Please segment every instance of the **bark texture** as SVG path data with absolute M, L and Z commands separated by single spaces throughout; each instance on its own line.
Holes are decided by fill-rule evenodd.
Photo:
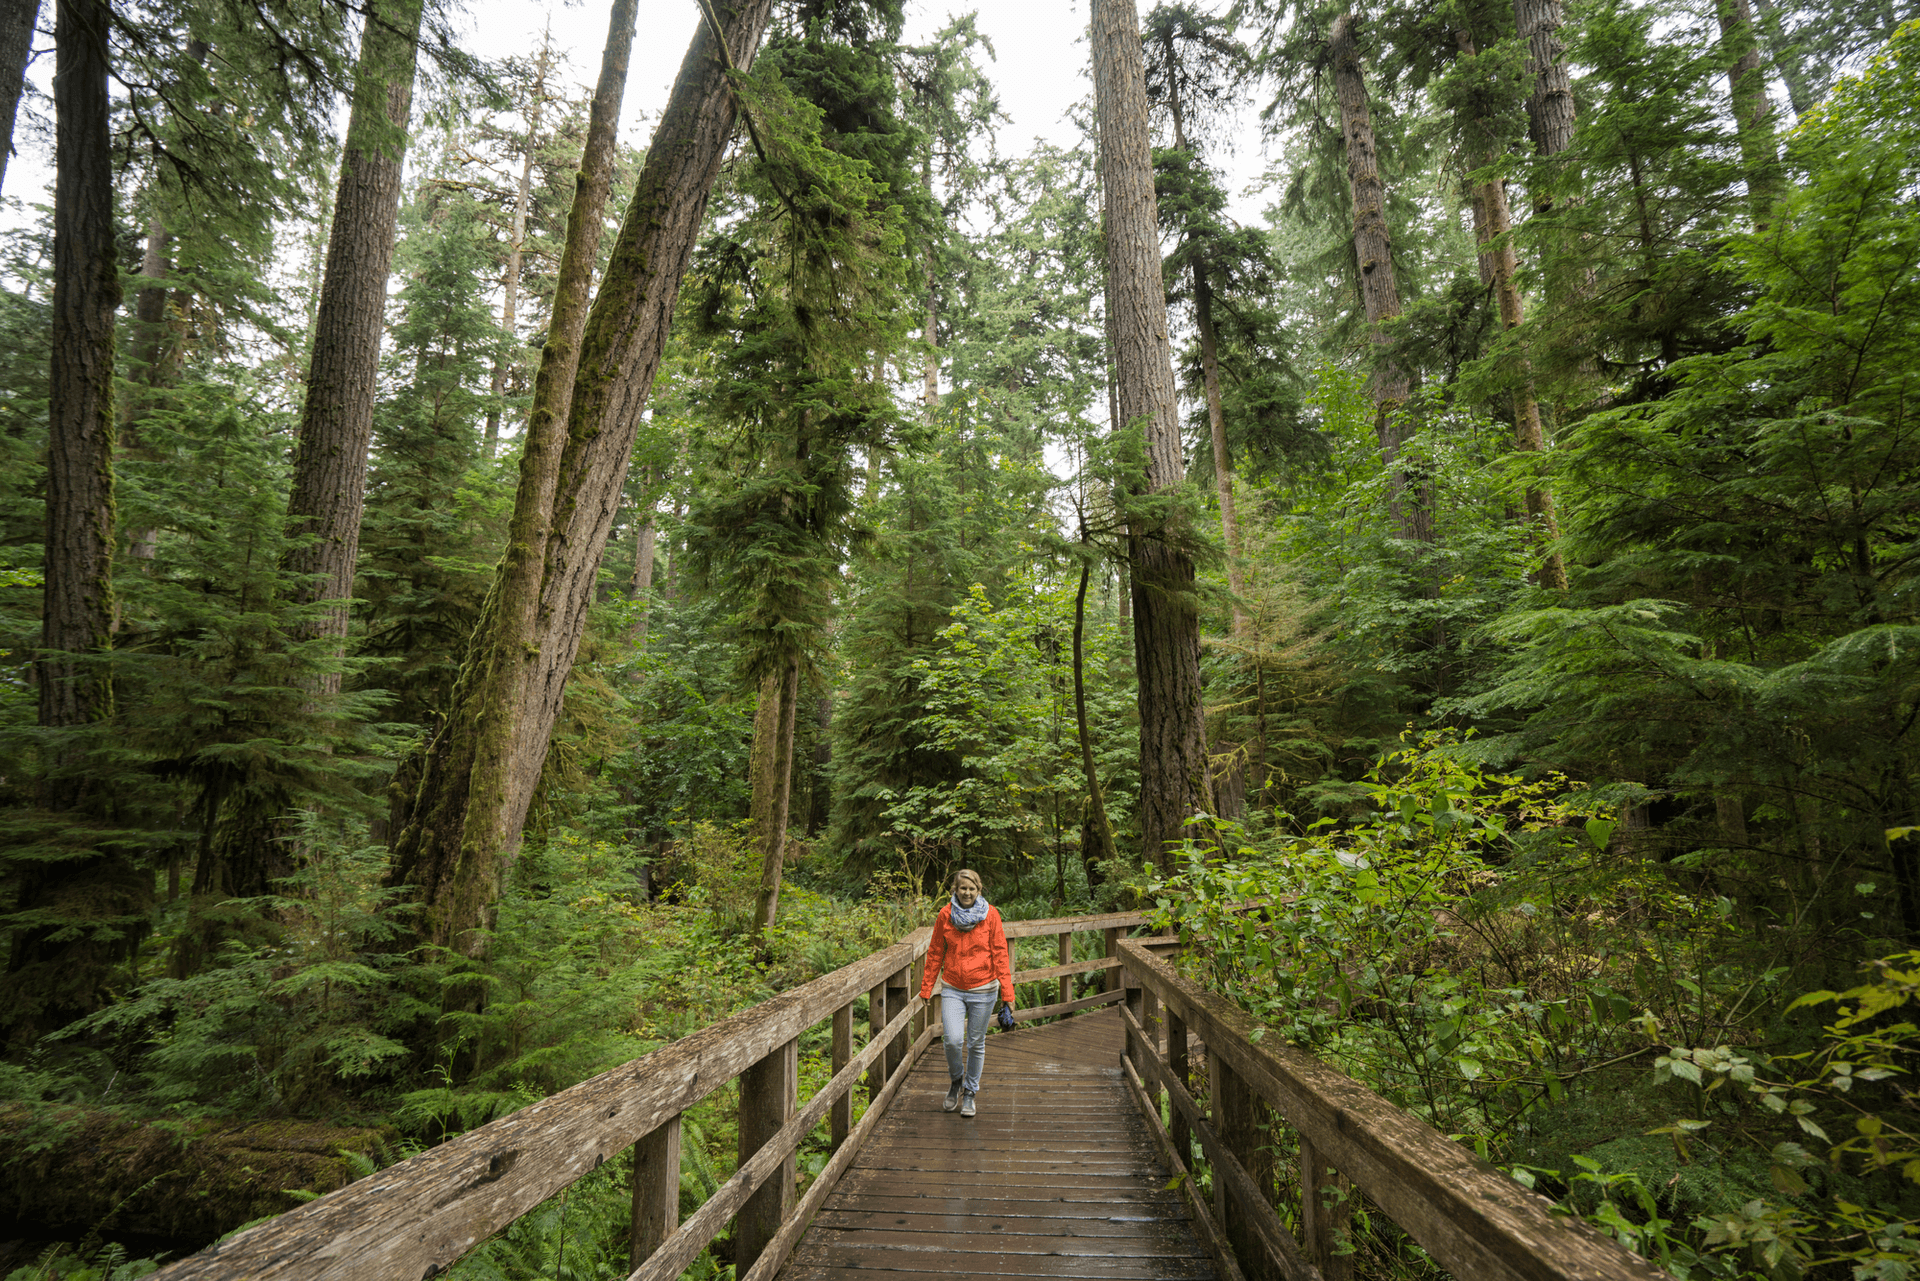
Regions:
M 1359 65 L 1359 35 L 1352 12 L 1335 18 L 1327 40 L 1335 97 L 1340 105 L 1340 131 L 1346 140 L 1346 180 L 1354 198 L 1354 264 L 1359 274 L 1359 300 L 1367 312 L 1367 326 L 1373 330 L 1373 429 L 1380 443 L 1380 454 L 1392 478 L 1387 503 L 1400 536 L 1430 543 L 1433 522 L 1419 494 L 1408 495 L 1409 485 L 1398 464 L 1408 434 L 1402 412 L 1414 382 L 1387 351 L 1386 322 L 1400 315 L 1400 282 L 1394 278 L 1394 239 L 1386 226 L 1386 184 L 1380 180 L 1380 155 L 1373 136 L 1373 110 L 1367 101 L 1367 83 Z
M 112 591 L 115 314 L 121 298 L 116 259 L 109 125 L 108 7 L 99 0 L 59 0 L 56 22 L 56 167 L 53 311 L 44 572 L 43 657 L 36 662 L 39 726 L 50 731 L 78 731 L 105 718 L 111 711 L 111 687 L 95 659 L 111 646 Z M 7 978 L 0 986 L 0 1022 L 23 1041 L 97 1008 L 105 988 L 139 936 L 153 889 L 152 875 L 106 841 L 62 843 L 64 857 L 23 861 L 15 884 Z M 49 810 L 88 811 L 102 800 L 89 785 L 84 751 L 69 732 L 48 737 L 42 802 Z
M 1354 16 L 1346 13 L 1333 22 L 1329 38 L 1329 53 L 1346 152 L 1354 221 L 1353 243 L 1362 301 L 1377 354 L 1369 387 L 1375 403 L 1376 431 L 1384 460 L 1393 477 L 1390 501 L 1393 522 L 1403 537 L 1426 540 L 1432 537 L 1425 504 L 1407 497 L 1407 485 L 1396 464 L 1406 437 L 1401 412 L 1410 394 L 1411 378 L 1389 354 L 1384 322 L 1401 315 L 1401 301 L 1395 275 L 1390 231 L 1384 215 L 1385 198 Z
M 1114 395 L 1120 423 L 1145 425 L 1145 484 L 1154 492 L 1172 490 L 1185 479 L 1163 282 L 1139 21 L 1133 0 L 1097 0 L 1092 21 L 1093 63 L 1103 179 L 1108 315 L 1114 352 Z M 1166 869 L 1189 816 L 1209 810 L 1208 764 L 1199 667 L 1200 644 L 1192 559 L 1179 547 L 1183 530 L 1134 524 L 1129 533 L 1141 741 L 1141 814 L 1144 855 Z
M 19 103 L 23 95 L 26 67 L 30 55 L 33 31 L 39 8 L 39 0 L 0 0 L 0 191 L 4 191 L 5 174 L 13 149 L 12 140 Z
M 55 235 L 43 628 L 42 646 L 49 654 L 38 663 L 39 723 L 45 727 L 73 727 L 96 721 L 108 710 L 109 690 L 97 667 L 64 656 L 98 654 L 109 646 L 112 618 L 111 570 L 115 515 L 113 490 L 115 314 L 122 298 L 116 259 L 109 127 L 107 6 L 97 0 L 60 0 L 57 11 Z M 56 783 L 51 808 L 65 808 L 78 800 L 79 779 Z
M 368 7 L 354 81 L 354 97 L 340 171 L 288 505 L 288 532 L 311 540 L 288 553 L 287 568 L 310 578 L 299 590 L 304 600 L 336 602 L 313 634 L 345 640 L 365 492 L 380 349 L 394 244 L 421 15 L 421 0 L 380 0 Z M 322 678 L 321 693 L 338 693 L 338 673 Z
M 415 887 L 426 937 L 476 952 L 482 943 L 471 931 L 485 923 L 515 854 L 583 631 L 599 564 L 618 506 L 637 426 L 663 351 L 679 283 L 691 256 L 709 192 L 737 118 L 726 71 L 750 64 L 767 22 L 771 0 L 741 0 L 718 4 L 725 46 L 704 23 L 696 33 L 654 138 L 590 316 L 584 312 L 611 171 L 613 140 L 633 30 L 634 0 L 618 0 L 595 98 L 550 330 L 536 382 L 508 545 L 442 729 L 430 747 L 412 819 L 395 850 L 394 877 Z
M 1527 106 L 1529 136 L 1539 156 L 1552 156 L 1562 153 L 1571 145 L 1576 115 L 1564 45 L 1557 33 L 1566 21 L 1561 0 L 1514 0 L 1516 29 L 1527 50 L 1526 70 L 1529 84 Z

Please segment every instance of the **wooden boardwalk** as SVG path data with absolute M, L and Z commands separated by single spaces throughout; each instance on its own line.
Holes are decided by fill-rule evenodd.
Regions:
M 940 1109 L 948 1084 L 944 1052 L 937 1041 L 924 1052 L 904 1086 L 780 1273 L 782 1281 L 859 1281 L 861 1273 L 985 1278 L 1030 1277 L 1203 1281 L 1215 1275 L 1178 1194 L 1166 1189 L 1169 1176 L 1117 1068 L 1124 1037 L 1118 1012 L 1107 1010 L 1039 1028 L 990 1035 L 977 1117 L 969 1121 Z

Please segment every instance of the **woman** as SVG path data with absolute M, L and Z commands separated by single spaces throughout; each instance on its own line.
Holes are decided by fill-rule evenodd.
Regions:
M 958 1109 L 962 1117 L 973 1118 L 984 1062 L 984 1040 L 997 997 L 1006 1001 L 1010 1011 L 1015 1000 L 1002 917 L 986 900 L 978 873 L 962 868 L 952 876 L 950 903 L 941 908 L 933 927 L 920 994 L 922 1000 L 929 999 L 936 979 L 944 978 L 941 1005 L 943 1037 L 951 1084 L 942 1108 L 949 1112 Z

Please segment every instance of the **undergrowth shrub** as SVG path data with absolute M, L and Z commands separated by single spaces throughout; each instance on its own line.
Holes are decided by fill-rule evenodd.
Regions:
M 1683 1276 L 1794 1278 L 1805 1273 L 1903 1279 L 1915 1258 L 1920 1119 L 1905 1081 L 1920 1038 L 1906 1009 L 1920 983 L 1920 955 L 1875 961 L 1865 984 L 1795 997 L 1810 977 L 1831 971 L 1836 940 L 1796 919 L 1775 920 L 1714 891 L 1710 876 L 1621 854 L 1609 808 L 1585 788 L 1556 774 L 1528 780 L 1459 760 L 1454 739 L 1432 734 L 1382 759 L 1364 782 L 1362 811 L 1345 827 L 1324 819 L 1255 839 L 1237 824 L 1198 819 L 1174 875 L 1152 887 L 1162 923 L 1180 926 L 1188 975 L 1247 1009 L 1262 1031 L 1301 1045 Z M 1431 1266 L 1382 1216 L 1363 1214 L 1362 1252 L 1382 1275 L 1415 1275 Z M 1276 1126 L 1277 1168 L 1292 1170 L 1294 1137 Z M 1805 1013 L 1826 1004 L 1840 1012 L 1824 1029 Z

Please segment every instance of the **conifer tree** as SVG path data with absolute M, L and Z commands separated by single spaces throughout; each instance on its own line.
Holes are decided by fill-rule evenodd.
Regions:
M 1459 56 L 1447 79 L 1469 168 L 1483 282 L 1493 290 L 1501 323 L 1510 339 L 1518 338 L 1525 315 L 1506 181 L 1501 166 L 1509 147 L 1501 117 L 1503 61 L 1496 52 L 1481 54 L 1482 37 L 1471 29 L 1471 19 L 1463 14 L 1453 32 Z M 1524 454 L 1542 455 L 1548 447 L 1530 359 L 1522 352 L 1514 357 L 1512 404 L 1515 448 Z M 1536 481 L 1528 484 L 1523 498 L 1535 538 L 1547 544 L 1537 575 L 1538 585 L 1558 592 L 1568 585 L 1559 551 L 1551 545 L 1559 533 L 1552 493 Z
M 1375 427 L 1385 463 L 1394 477 L 1391 504 L 1394 522 L 1405 537 L 1425 540 L 1431 534 L 1423 499 L 1410 492 L 1396 464 L 1405 441 L 1406 419 L 1402 412 L 1411 390 L 1411 377 L 1390 349 L 1385 323 L 1401 314 L 1401 299 L 1370 104 L 1362 68 L 1356 16 L 1348 12 L 1335 18 L 1329 32 L 1327 55 L 1338 101 L 1352 205 L 1352 241 L 1363 307 L 1376 355 L 1370 384 L 1375 406 Z
M 289 551 L 289 568 L 305 580 L 301 599 L 336 601 L 324 630 L 344 645 L 360 535 L 388 279 L 395 241 L 423 5 L 423 0 L 387 0 L 368 6 L 354 75 L 353 98 L 334 208 L 288 506 L 293 532 L 308 539 Z M 338 693 L 338 682 L 327 680 L 321 693 Z
M 485 946 L 480 933 L 516 853 L 593 596 L 601 556 L 617 510 L 638 423 L 660 361 L 682 274 L 693 250 L 706 200 L 736 119 L 738 86 L 729 73 L 750 66 L 769 14 L 770 0 L 717 4 L 697 31 L 655 137 L 590 315 L 586 299 L 612 172 L 613 143 L 634 17 L 630 4 L 615 4 L 549 334 L 530 414 L 507 550 L 473 639 L 448 717 L 427 752 L 418 792 L 394 852 L 394 882 L 412 885 L 424 910 L 422 934 L 472 954 Z
M 1143 433 L 1142 495 L 1166 500 L 1183 483 L 1184 473 L 1160 256 L 1140 31 L 1132 0 L 1101 0 L 1093 14 L 1093 61 L 1103 175 L 1108 304 L 1114 353 L 1117 412 L 1124 431 Z M 1167 869 L 1190 816 L 1211 810 L 1199 664 L 1200 647 L 1193 564 L 1183 520 L 1163 507 L 1128 516 L 1140 728 L 1142 853 L 1154 864 Z
M 121 298 L 114 244 L 114 201 L 109 148 L 109 15 L 104 2 L 60 0 L 56 25 L 56 176 L 51 355 L 49 388 L 42 656 L 35 665 L 41 745 L 41 805 L 50 811 L 103 811 L 107 804 L 88 741 L 112 707 L 106 658 L 112 642 L 113 493 L 115 313 Z M 16 867 L 5 1017 L 16 1037 L 31 1037 L 96 1008 L 109 974 L 138 938 L 152 885 L 116 843 L 103 839 Z
M 1193 176 L 1187 194 L 1199 196 L 1180 209 L 1181 243 L 1173 265 L 1188 267 L 1193 318 L 1199 345 L 1202 386 L 1227 560 L 1228 585 L 1236 598 L 1242 594 L 1239 537 L 1235 514 L 1232 467 L 1229 459 L 1214 304 L 1215 278 L 1232 273 L 1231 232 L 1220 224 L 1225 205 L 1202 168 L 1195 137 L 1189 136 L 1189 120 L 1231 98 L 1249 74 L 1248 59 L 1225 20 L 1206 16 L 1188 6 L 1159 5 L 1147 15 L 1144 46 L 1148 97 L 1168 112 L 1175 158 L 1171 163 Z M 1234 633 L 1243 632 L 1248 619 L 1239 605 L 1233 605 Z M 1161 217 L 1169 217 L 1165 191 L 1160 194 Z M 1239 238 L 1238 248 L 1259 254 L 1245 238 Z

